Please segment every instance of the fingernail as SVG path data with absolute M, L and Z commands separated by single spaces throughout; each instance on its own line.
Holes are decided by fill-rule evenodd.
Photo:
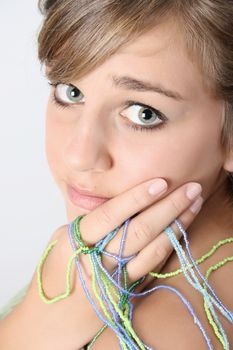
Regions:
M 153 184 L 151 184 L 148 190 L 149 194 L 154 195 L 160 194 L 162 192 L 166 190 L 168 186 L 167 185 L 166 181 L 162 179 L 158 179 L 154 181 Z
M 191 211 L 195 214 L 197 214 L 200 210 L 202 206 L 203 202 L 203 198 L 201 197 L 199 197 L 192 205 L 190 208 Z
M 198 183 L 192 183 L 187 186 L 186 193 L 187 197 L 191 200 L 195 199 L 197 196 L 201 194 L 202 190 L 202 188 L 200 184 Z

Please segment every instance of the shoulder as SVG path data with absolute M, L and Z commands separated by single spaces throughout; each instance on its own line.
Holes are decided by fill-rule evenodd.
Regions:
M 152 294 L 139 305 L 135 314 L 135 327 L 137 323 L 144 335 L 148 334 L 148 341 L 151 334 L 157 333 L 158 337 L 158 344 L 156 339 L 152 340 L 152 345 L 160 349 L 171 348 L 172 342 L 176 342 L 180 350 L 185 349 L 205 349 L 207 344 L 203 334 L 189 311 L 187 306 L 176 293 L 165 289 L 161 289 Z M 219 249 L 215 249 L 215 253 L 198 266 L 203 276 L 208 277 L 208 282 L 224 305 L 232 312 L 233 308 L 232 287 L 233 271 L 232 267 L 233 259 L 233 249 L 232 238 L 230 238 L 228 244 L 219 245 Z M 165 280 L 160 280 L 153 283 L 154 286 L 160 285 L 171 286 L 181 293 L 192 308 L 211 342 L 215 350 L 222 349 L 222 346 L 214 331 L 213 327 L 208 319 L 205 309 L 203 296 L 189 284 L 183 274 L 169 278 Z M 233 325 L 214 308 L 221 322 L 224 330 L 230 343 L 230 349 L 233 345 L 232 338 Z M 225 238 L 218 242 L 226 242 Z M 199 279 L 202 285 L 204 283 Z M 206 249 L 207 252 L 212 250 Z M 217 244 L 212 247 L 217 247 Z
M 207 348 L 203 337 L 195 324 L 185 306 L 182 305 L 182 302 L 171 293 L 161 289 L 143 299 L 139 304 L 135 306 L 133 320 L 133 327 L 140 339 L 148 346 L 154 349 L 165 350 L 174 348 L 174 344 L 176 349 L 183 350 L 197 350 L 195 349 L 204 350 Z M 119 349 L 119 344 L 115 335 L 111 330 L 107 329 L 98 339 L 93 349 L 97 350 L 111 347 L 112 350 L 116 350 Z M 216 347 L 215 350 L 222 349 Z
M 160 289 L 142 300 L 134 309 L 133 326 L 137 334 L 146 345 L 154 349 L 161 350 L 176 348 L 180 350 L 205 350 L 208 348 L 207 343 L 202 333 L 187 308 L 175 294 L 164 289 Z M 105 348 L 110 348 L 113 350 L 119 349 L 119 343 L 117 337 L 110 329 L 106 329 L 102 335 L 97 340 L 93 350 L 99 350 Z M 201 300 L 193 306 L 200 320 L 206 331 L 206 333 L 212 344 L 214 350 L 222 350 L 222 346 L 211 329 L 201 310 L 202 304 Z M 226 331 L 229 341 L 233 329 Z
M 207 344 L 206 335 L 210 340 L 215 350 L 220 350 L 222 347 L 207 319 L 204 309 L 204 305 L 202 297 L 196 292 L 190 290 L 184 286 L 184 281 L 182 277 L 175 282 L 168 284 L 174 288 L 185 297 L 187 304 L 184 303 L 179 296 L 170 290 L 161 289 L 143 300 L 135 309 L 134 322 L 135 327 L 142 336 L 145 343 L 158 350 L 174 348 L 174 344 L 181 350 L 203 350 L 207 348 Z M 232 327 L 226 322 L 222 322 L 224 329 L 228 336 L 228 340 L 231 340 Z M 196 316 L 205 331 L 205 335 L 203 334 L 196 321 L 195 317 Z M 190 311 L 190 305 L 195 314 L 194 316 Z
M 202 332 L 195 321 L 187 306 L 176 293 L 168 289 L 161 287 L 161 285 L 170 286 L 180 292 L 185 298 L 194 311 L 212 344 L 214 350 L 222 350 L 222 346 L 219 340 L 216 336 L 208 320 L 205 312 L 203 299 L 199 292 L 193 289 L 188 283 L 183 275 L 180 275 L 164 280 L 153 282 L 153 286 L 159 286 L 159 289 L 147 296 L 141 299 L 135 304 L 133 322 L 133 326 L 136 332 L 144 343 L 154 349 L 163 350 L 174 348 L 174 346 L 180 350 L 203 350 L 208 348 L 206 340 Z M 229 244 L 219 249 L 214 256 L 200 266 L 201 272 L 205 275 L 211 266 L 217 266 L 220 261 L 227 261 L 224 265 L 214 269 L 209 277 L 209 282 L 221 300 L 228 309 L 233 310 L 232 286 L 233 272 L 231 259 L 226 259 L 233 256 L 233 244 Z M 94 347 L 95 350 L 111 347 L 112 350 L 119 349 L 118 339 L 112 331 L 108 329 L 98 338 Z M 220 317 L 221 322 L 229 342 L 232 342 L 232 335 L 233 325 L 226 320 Z M 233 348 L 233 343 L 230 343 L 230 348 Z

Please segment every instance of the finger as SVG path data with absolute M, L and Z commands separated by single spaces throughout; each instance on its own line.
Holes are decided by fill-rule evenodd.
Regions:
M 167 189 L 167 184 L 165 180 L 160 178 L 151 180 L 137 186 L 109 200 L 91 212 L 80 221 L 80 230 L 82 234 L 82 239 L 88 244 L 94 244 L 128 219 L 149 205 L 160 199 Z M 149 189 L 153 184 L 153 194 L 149 193 Z
M 143 249 L 139 252 L 135 258 L 130 261 L 127 265 L 127 269 L 130 283 L 132 283 L 150 272 L 154 271 L 159 272 L 165 264 L 170 256 L 174 249 L 172 245 L 165 232 L 163 232 Z M 203 200 L 200 196 L 195 203 L 196 211 L 192 212 L 189 207 L 182 215 L 181 214 L 178 218 L 182 225 L 185 230 L 189 227 L 198 213 L 200 209 L 203 202 Z M 176 224 L 172 223 L 174 224 L 170 225 L 178 240 L 182 237 L 182 234 L 178 228 Z M 144 286 L 150 282 L 154 277 L 150 276 Z
M 127 231 L 127 235 L 124 248 L 123 256 L 128 256 L 137 253 L 152 241 L 168 226 L 187 209 L 191 206 L 202 190 L 201 185 L 194 183 L 189 183 L 177 189 L 167 196 L 154 204 L 133 218 L 130 222 Z M 115 253 L 119 251 L 119 244 L 120 240 L 117 235 L 108 245 L 106 250 L 111 253 Z M 192 193 L 192 196 L 189 194 Z

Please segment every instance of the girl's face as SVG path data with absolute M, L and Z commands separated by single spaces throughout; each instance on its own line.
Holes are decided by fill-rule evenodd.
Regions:
M 223 124 L 223 105 L 209 94 L 203 83 L 201 74 L 195 64 L 188 58 L 181 38 L 171 25 L 165 23 L 155 28 L 120 50 L 100 66 L 78 81 L 70 81 L 70 85 L 60 84 L 52 90 L 48 103 L 46 129 L 46 150 L 49 165 L 55 180 L 64 196 L 69 222 L 79 215 L 84 214 L 93 209 L 102 202 L 97 200 L 89 201 L 84 198 L 71 198 L 69 186 L 91 191 L 93 195 L 111 198 L 149 179 L 161 177 L 168 181 L 169 192 L 188 181 L 196 181 L 202 184 L 204 200 L 208 198 L 226 178 L 223 168 L 226 160 L 220 144 L 221 131 Z M 69 105 L 66 109 L 53 103 L 53 92 L 60 101 Z

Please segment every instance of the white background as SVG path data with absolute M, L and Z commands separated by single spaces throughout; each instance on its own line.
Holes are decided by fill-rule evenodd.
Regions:
M 57 227 L 67 222 L 62 196 L 53 180 L 48 167 L 44 147 L 45 110 L 49 89 L 37 58 L 37 35 L 43 19 L 37 8 L 37 0 L 11 0 L 9 1 L 1 1 L 0 8 L 0 119 L 0 210 L 0 307 L 20 289 L 30 281 L 38 261 L 51 235 Z

